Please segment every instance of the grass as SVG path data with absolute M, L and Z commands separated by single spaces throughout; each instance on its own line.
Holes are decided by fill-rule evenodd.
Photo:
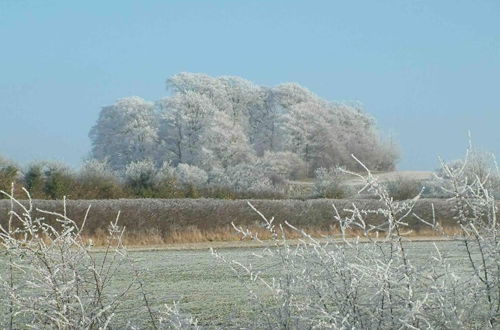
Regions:
M 166 302 L 179 301 L 181 309 L 197 317 L 202 326 L 213 328 L 236 328 L 238 324 L 242 324 L 252 316 L 252 302 L 248 298 L 248 293 L 242 286 L 230 269 L 217 263 L 208 250 L 158 251 L 136 251 L 130 250 L 130 254 L 135 261 L 137 267 L 143 271 L 143 279 L 147 286 L 147 292 L 151 298 L 152 305 L 156 308 Z M 414 256 L 416 260 L 425 260 L 436 244 L 451 263 L 453 268 L 458 269 L 462 272 L 467 271 L 466 256 L 460 254 L 461 249 L 457 248 L 458 242 L 450 241 L 433 243 L 427 242 L 414 242 L 408 244 L 410 254 Z M 254 265 L 255 269 L 265 270 L 265 276 L 269 277 L 279 275 L 275 265 L 276 260 L 256 257 L 254 253 L 258 253 L 260 249 L 252 248 L 242 248 L 238 249 L 224 249 L 221 253 L 229 259 L 250 262 Z M 141 305 L 139 295 L 129 295 L 125 299 L 123 307 L 116 316 L 125 324 L 127 320 L 136 322 L 139 326 L 148 322 L 142 310 L 135 307 Z M 127 279 L 130 275 L 125 269 L 113 283 L 117 290 L 127 283 Z

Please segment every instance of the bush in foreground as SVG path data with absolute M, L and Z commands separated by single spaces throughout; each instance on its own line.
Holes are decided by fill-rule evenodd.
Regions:
M 246 261 L 228 260 L 223 253 L 213 252 L 216 257 L 231 268 L 244 285 L 253 304 L 256 317 L 250 320 L 246 327 L 269 329 L 433 329 L 494 329 L 500 326 L 500 243 L 496 201 L 487 188 L 488 184 L 477 175 L 474 179 L 464 175 L 463 167 L 452 168 L 444 164 L 443 170 L 453 187 L 453 203 L 456 213 L 455 220 L 461 231 L 457 237 L 465 263 L 458 272 L 452 270 L 451 261 L 437 249 L 422 262 L 408 253 L 408 217 L 412 214 L 420 193 L 412 199 L 401 202 L 394 200 L 385 186 L 378 183 L 368 170 L 363 179 L 367 190 L 376 195 L 383 204 L 379 210 L 362 210 L 353 205 L 349 210 L 350 215 L 343 218 L 334 206 L 335 218 L 342 232 L 340 241 L 330 240 L 326 243 L 287 223 L 279 225 L 255 209 L 274 241 L 274 246 L 256 254 L 257 257 L 277 260 L 278 277 L 269 277 L 265 269 L 256 269 Z M 288 228 L 303 234 L 303 241 L 296 246 L 291 244 L 286 234 Z M 384 215 L 384 222 L 374 225 L 364 220 L 371 212 Z M 432 230 L 443 234 L 442 227 L 433 219 L 419 219 Z M 234 226 L 243 238 L 259 239 L 258 235 L 250 230 Z M 357 238 L 352 238 L 352 232 L 359 234 Z
M 34 216 L 34 208 L 27 192 L 29 202 L 27 207 L 16 200 L 12 193 L 8 194 L 2 191 L 1 193 L 10 199 L 11 209 L 6 227 L 0 225 L 0 241 L 4 249 L 6 262 L 0 277 L 0 307 L 2 328 L 9 329 L 31 328 L 42 329 L 101 329 L 124 328 L 134 329 L 139 324 L 155 329 L 179 329 L 188 326 L 196 328 L 196 320 L 182 315 L 175 304 L 171 306 L 166 305 L 163 310 L 152 311 L 140 271 L 135 268 L 133 260 L 128 257 L 123 241 L 124 228 L 118 225 L 118 216 L 109 226 L 103 253 L 96 253 L 92 248 L 92 241 L 85 240 L 81 233 L 87 217 L 81 226 L 67 216 L 65 206 L 63 213 L 42 210 L 38 209 L 39 213 L 57 217 L 58 229 L 47 223 L 44 218 Z M 134 306 L 135 313 L 122 310 L 124 300 L 131 295 L 142 296 L 143 306 Z M 131 275 L 121 290 L 117 290 L 114 284 L 118 276 L 124 273 Z M 15 203 L 23 212 L 17 213 L 14 208 Z M 134 317 L 148 315 L 146 320 Z

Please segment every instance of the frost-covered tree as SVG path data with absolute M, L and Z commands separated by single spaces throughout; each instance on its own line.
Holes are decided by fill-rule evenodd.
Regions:
M 292 106 L 286 116 L 286 141 L 287 149 L 299 155 L 306 163 L 307 167 L 314 167 L 313 159 L 318 155 L 325 151 L 325 145 L 331 137 L 331 133 L 328 129 L 328 123 L 324 121 L 325 113 L 324 107 L 318 103 L 306 102 Z
M 210 121 L 216 109 L 211 100 L 205 95 L 189 90 L 184 93 L 180 93 L 159 102 L 161 120 L 160 137 L 163 142 L 162 146 L 168 154 L 166 158 L 175 164 L 182 163 L 198 164 L 200 160 L 200 156 L 202 145 L 201 136 L 210 124 Z
M 277 100 L 276 96 L 273 90 L 269 88 L 262 88 L 258 103 L 254 104 L 249 110 L 248 122 L 249 130 L 249 138 L 258 155 L 262 155 L 266 151 L 280 151 L 282 146 L 284 117 L 286 111 Z
M 197 73 L 191 73 L 183 72 L 173 76 L 167 80 L 167 88 L 176 94 L 186 94 L 190 92 L 194 92 L 198 94 L 203 95 L 207 98 L 210 99 L 214 106 L 220 111 L 230 112 L 231 106 L 230 100 L 228 97 L 226 88 L 220 79 L 209 76 L 205 74 Z
M 92 143 L 92 150 L 91 154 L 94 158 L 102 160 L 107 158 L 112 169 L 117 170 L 124 170 L 127 165 L 131 162 L 142 160 L 148 158 L 154 159 L 159 151 L 158 148 L 158 119 L 153 104 L 138 97 L 129 97 L 118 100 L 114 105 L 104 107 L 100 113 L 98 120 L 91 130 L 89 135 Z
M 253 155 L 252 149 L 247 140 L 244 130 L 238 122 L 233 122 L 230 116 L 223 112 L 217 111 L 213 114 L 211 122 L 205 131 L 202 137 L 203 143 L 203 159 L 204 167 L 208 169 L 215 167 L 225 168 L 236 165 L 243 162 L 247 162 Z
M 303 87 L 296 83 L 284 83 L 286 84 L 281 84 L 273 88 L 273 92 L 278 103 L 285 108 L 288 108 L 292 106 L 300 103 L 313 102 L 319 100 L 319 97 L 307 89 Z
M 276 152 L 266 151 L 262 157 L 258 158 L 255 167 L 269 178 L 276 180 L 284 180 L 290 178 L 305 178 L 305 163 L 297 154 L 290 152 Z
M 199 187 L 203 186 L 207 182 L 208 178 L 207 174 L 204 170 L 192 165 L 182 163 L 177 166 L 175 170 L 175 175 L 177 180 L 182 184 L 187 185 L 191 185 Z
M 234 125 L 238 123 L 247 129 L 248 125 L 248 120 L 249 110 L 254 106 L 261 103 L 262 93 L 262 88 L 249 81 L 239 77 L 229 76 L 224 76 L 219 78 L 220 81 L 226 89 L 227 97 L 231 105 L 229 111 L 225 111 L 230 117 Z
M 291 107 L 286 116 L 286 144 L 288 149 L 300 155 L 307 165 L 309 174 L 319 167 L 329 168 L 337 166 L 346 166 L 355 170 L 358 165 L 350 156 L 352 154 L 356 155 L 373 168 L 379 170 L 386 170 L 392 168 L 397 157 L 397 149 L 381 140 L 376 129 L 375 121 L 358 107 L 339 103 L 330 103 L 320 100 L 298 103 Z
M 295 83 L 287 83 L 272 87 L 259 86 L 239 77 L 228 76 L 214 77 L 198 73 L 178 73 L 167 80 L 167 87 L 171 95 L 153 104 L 137 97 L 121 99 L 116 104 L 103 108 L 96 124 L 90 132 L 92 143 L 92 156 L 99 160 L 107 159 L 111 168 L 123 175 L 126 167 L 133 162 L 151 160 L 157 169 L 166 161 L 174 167 L 182 163 L 198 167 L 208 172 L 229 173 L 228 169 L 239 165 L 269 167 L 268 161 L 272 158 L 272 168 L 286 168 L 292 154 L 297 164 L 304 165 L 306 175 L 313 176 L 315 169 L 342 166 L 356 170 L 359 166 L 349 155 L 354 154 L 369 167 L 378 170 L 392 169 L 397 159 L 397 148 L 381 139 L 374 120 L 356 104 L 335 103 L 324 100 L 307 89 Z M 288 178 L 279 173 L 271 175 L 285 179 L 300 176 L 296 170 L 287 172 Z

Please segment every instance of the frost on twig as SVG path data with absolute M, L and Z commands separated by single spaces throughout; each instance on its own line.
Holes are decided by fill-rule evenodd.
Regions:
M 90 243 L 83 239 L 82 233 L 90 208 L 87 211 L 81 227 L 67 215 L 66 200 L 63 201 L 63 213 L 36 209 L 26 189 L 27 202 L 21 202 L 14 198 L 13 194 L 2 192 L 11 202 L 8 223 L 0 226 L 0 242 L 3 246 L 7 268 L 3 268 L 0 280 L 2 323 L 2 328 L 15 329 L 27 327 L 36 328 L 71 329 L 106 329 L 122 321 L 116 316 L 122 313 L 123 302 L 132 292 L 137 290 L 139 273 L 134 274 L 121 290 L 112 287 L 117 275 L 132 265 L 122 241 L 124 228 L 118 225 L 118 216 L 108 227 L 107 245 L 100 251 L 94 251 Z M 45 218 L 34 214 L 55 218 L 55 222 L 52 226 Z
M 289 329 L 316 328 L 420 329 L 425 328 L 498 328 L 500 301 L 500 257 L 495 199 L 486 187 L 488 177 L 471 179 L 462 177 L 463 168 L 454 169 L 444 168 L 454 190 L 453 202 L 456 209 L 456 219 L 462 229 L 462 254 L 469 261 L 458 273 L 446 255 L 436 245 L 423 257 L 416 257 L 411 247 L 413 243 L 406 238 L 409 230 L 408 217 L 414 216 L 430 228 L 443 234 L 442 227 L 437 223 L 433 206 L 431 219 L 424 219 L 415 215 L 414 208 L 421 194 L 407 201 L 395 201 L 386 189 L 358 159 L 353 157 L 365 170 L 365 174 L 346 172 L 359 177 L 364 184 L 362 190 L 375 194 L 382 203 L 382 208 L 375 210 L 364 210 L 355 205 L 341 213 L 333 204 L 333 219 L 342 231 L 342 240 L 328 239 L 318 240 L 287 222 L 280 226 L 249 204 L 262 220 L 264 228 L 271 233 L 273 244 L 257 252 L 259 262 L 272 266 L 263 268 L 246 261 L 227 259 L 222 253 L 211 251 L 222 263 L 228 265 L 240 280 L 253 303 L 255 317 L 250 319 L 248 327 Z M 300 234 L 302 238 L 298 243 L 287 240 L 283 226 Z M 259 238 L 252 231 L 233 225 L 243 237 Z M 365 218 L 374 213 L 384 218 L 380 222 L 372 223 Z M 359 233 L 358 237 L 352 237 L 352 233 Z

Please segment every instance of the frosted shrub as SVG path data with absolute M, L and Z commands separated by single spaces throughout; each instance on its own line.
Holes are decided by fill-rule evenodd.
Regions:
M 11 184 L 20 180 L 22 176 L 22 174 L 18 166 L 14 163 L 0 156 L 0 190 L 9 190 Z M 0 199 L 5 197 L 4 196 L 0 196 Z
M 127 186 L 131 188 L 134 192 L 140 196 L 145 197 L 151 197 L 153 188 L 155 181 L 157 170 L 155 165 L 153 161 L 149 160 L 144 160 L 142 161 L 132 162 L 128 164 L 125 170 L 124 177 L 125 182 Z
M 267 193 L 275 191 L 271 181 L 265 174 L 258 170 L 255 166 L 248 164 L 240 164 L 227 169 L 226 173 L 232 188 L 236 191 L 254 193 Z
M 132 162 L 127 165 L 125 172 L 125 180 L 131 182 L 144 182 L 148 184 L 152 184 L 156 174 L 156 167 L 154 163 L 150 160 L 144 160 L 142 161 Z
M 306 167 L 305 163 L 297 154 L 290 152 L 272 152 L 266 151 L 263 156 L 258 159 L 256 165 L 268 178 L 277 177 L 284 179 L 294 178 L 294 179 L 306 177 Z
M 153 308 L 143 277 L 143 272 L 138 270 L 123 244 L 124 228 L 118 224 L 119 215 L 109 224 L 105 239 L 106 243 L 101 250 L 94 250 L 92 241 L 81 236 L 90 210 L 88 206 L 81 226 L 67 216 L 65 199 L 62 213 L 35 208 L 28 192 L 24 190 L 27 200 L 21 202 L 13 197 L 13 187 L 10 194 L 0 190 L 0 193 L 10 199 L 10 210 L 6 223 L 0 224 L 0 243 L 2 247 L 2 267 L 0 271 L 0 323 L 2 329 L 23 329 L 27 328 L 40 329 L 137 329 L 141 328 L 160 329 L 198 329 L 197 320 L 189 315 L 180 312 L 177 304 L 165 305 L 160 309 Z M 134 303 L 133 309 L 125 305 L 129 299 L 140 300 L 141 304 Z M 44 216 L 57 219 L 52 226 Z M 117 288 L 116 282 L 121 283 Z
M 201 328 L 198 325 L 198 321 L 193 317 L 182 312 L 179 308 L 178 304 L 174 302 L 172 305 L 164 305 L 163 309 L 158 313 L 158 322 L 157 329 L 177 329 L 181 330 L 186 329 L 191 329 L 196 330 Z
M 410 179 L 406 179 L 402 177 L 398 177 L 394 179 L 385 183 L 390 196 L 397 200 L 403 200 L 410 199 L 414 197 L 422 192 L 425 192 L 427 186 L 423 181 Z
M 340 199 L 348 197 L 351 193 L 349 188 L 343 182 L 346 176 L 342 169 L 338 168 L 333 168 L 329 169 L 323 168 L 318 168 L 315 172 L 314 192 L 315 196 L 323 198 L 333 198 Z
M 124 193 L 117 175 L 111 169 L 107 161 L 101 161 L 94 159 L 90 159 L 84 163 L 78 174 L 78 178 L 80 187 L 79 198 L 110 199 L 122 197 Z
M 469 294 L 480 308 L 474 310 L 477 314 L 472 317 L 479 322 L 484 322 L 483 326 L 498 328 L 500 321 L 500 239 L 498 235 L 500 228 L 497 218 L 498 212 L 495 194 L 489 189 L 496 188 L 496 183 L 499 173 L 498 168 L 487 167 L 483 157 L 478 159 L 473 150 L 469 149 L 462 166 L 449 166 L 443 162 L 441 172 L 448 182 L 443 189 L 452 196 L 451 201 L 456 212 L 455 220 L 461 229 L 460 240 L 468 258 L 468 262 L 473 274 L 470 281 L 473 285 Z
M 74 196 L 74 192 L 76 181 L 76 177 L 74 173 L 70 168 L 63 164 L 58 162 L 46 162 L 44 168 L 45 185 L 44 189 L 45 193 L 49 198 L 56 199 L 61 199 L 65 196 Z
M 178 182 L 184 185 L 191 185 L 197 187 L 203 187 L 206 183 L 208 179 L 208 176 L 206 172 L 198 167 L 187 164 L 182 163 L 176 166 L 175 175 Z
M 80 170 L 79 175 L 82 179 L 93 178 L 100 178 L 104 179 L 115 178 L 116 174 L 111 168 L 106 160 L 91 159 L 84 162 Z
M 384 187 L 378 184 L 370 174 L 365 188 L 377 193 L 384 205 L 382 209 L 375 211 L 387 217 L 386 221 L 375 226 L 369 225 L 363 220 L 363 212 L 354 206 L 350 211 L 352 215 L 343 219 L 337 213 L 333 213 L 342 233 L 342 242 L 331 241 L 323 243 L 287 223 L 278 225 L 254 209 L 261 217 L 263 224 L 273 238 L 275 245 L 257 256 L 264 258 L 269 258 L 277 262 L 278 276 L 270 278 L 264 271 L 255 269 L 245 262 L 226 260 L 223 255 L 213 252 L 219 259 L 230 265 L 249 290 L 249 295 L 255 302 L 255 313 L 260 316 L 253 319 L 251 327 L 271 329 L 332 328 L 384 328 L 417 327 L 422 320 L 418 312 L 426 302 L 425 293 L 416 295 L 416 291 L 423 279 L 415 274 L 417 269 L 411 264 L 405 251 L 404 244 L 400 239 L 407 216 L 411 213 L 417 199 L 407 203 L 398 203 L 389 198 Z M 295 246 L 286 239 L 285 229 L 300 232 L 303 236 L 302 242 Z M 359 240 L 349 238 L 350 230 L 355 230 L 372 244 L 360 244 Z M 257 235 L 242 228 L 235 227 L 242 236 L 259 240 Z M 381 241 L 373 239 L 378 232 L 383 234 Z M 256 288 L 260 283 L 263 288 Z
M 409 253 L 409 243 L 406 236 L 411 232 L 408 221 L 421 194 L 404 201 L 395 201 L 388 191 L 368 170 L 364 176 L 348 172 L 361 178 L 365 184 L 360 193 L 366 191 L 376 196 L 384 206 L 377 210 L 363 210 L 353 204 L 351 208 L 342 210 L 349 214 L 343 217 L 333 204 L 333 217 L 341 232 L 340 239 L 316 239 L 286 222 L 279 224 L 268 218 L 250 205 L 262 220 L 262 225 L 270 232 L 274 244 L 254 256 L 268 260 L 273 264 L 272 269 L 261 269 L 244 260 L 228 260 L 222 253 L 211 251 L 219 260 L 230 267 L 241 281 L 254 303 L 253 317 L 245 327 L 270 329 L 422 329 L 472 329 L 498 328 L 500 320 L 500 240 L 498 236 L 497 208 L 495 200 L 478 176 L 472 182 L 463 172 L 464 167 L 453 169 L 443 164 L 443 170 L 453 187 L 451 202 L 455 205 L 456 220 L 461 229 L 457 244 L 464 259 L 460 259 L 458 272 L 453 271 L 452 263 L 457 257 L 450 259 L 436 247 L 421 260 Z M 252 231 L 233 225 L 243 239 L 248 238 L 259 241 L 259 236 Z M 439 233 L 444 232 L 434 218 L 426 219 L 419 218 L 422 223 Z M 290 229 L 303 235 L 300 242 L 292 244 L 285 235 Z M 378 214 L 383 219 L 376 222 L 366 222 L 366 216 Z
M 72 220 L 67 217 L 65 206 L 62 214 L 36 209 L 38 213 L 57 217 L 57 228 L 46 223 L 44 218 L 34 216 L 35 209 L 29 198 L 27 205 L 19 202 L 11 195 L 1 192 L 11 199 L 11 210 L 8 223 L 0 227 L 0 242 L 5 249 L 6 259 L 0 280 L 0 290 L 2 290 L 3 327 L 7 329 L 16 329 L 25 327 L 63 329 L 101 329 L 110 327 L 122 297 L 129 291 L 130 287 L 123 292 L 112 292 L 109 285 L 120 268 L 120 264 L 126 257 L 121 241 L 123 230 L 114 222 L 109 226 L 108 247 L 104 260 L 98 259 L 97 255 L 90 253 L 90 246 L 81 238 L 81 228 Z
M 437 181 L 448 191 L 452 189 L 453 181 L 449 173 L 460 173 L 461 177 L 472 182 L 476 180 L 483 182 L 487 189 L 498 198 L 500 197 L 500 171 L 497 164 L 495 156 L 493 154 L 476 149 L 470 144 L 464 159 L 452 161 L 447 163 L 442 161 L 442 165 L 440 169 L 436 171 Z

